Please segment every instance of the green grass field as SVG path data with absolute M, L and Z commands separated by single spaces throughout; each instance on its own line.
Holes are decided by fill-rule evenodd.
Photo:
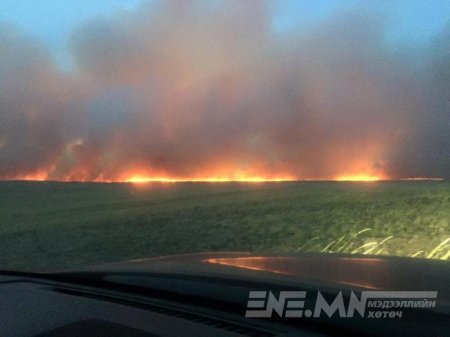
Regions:
M 394 255 L 449 259 L 450 249 L 450 182 L 385 182 L 369 183 L 301 182 L 253 184 L 231 183 L 208 184 L 204 183 L 150 184 L 146 185 L 32 182 L 0 182 L 0 269 L 50 270 L 105 263 L 114 261 L 169 254 L 211 251 L 249 251 L 269 253 L 323 252 L 338 252 Z

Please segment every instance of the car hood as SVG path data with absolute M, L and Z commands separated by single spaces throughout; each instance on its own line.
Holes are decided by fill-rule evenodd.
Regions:
M 448 297 L 450 281 L 450 263 L 446 261 L 413 258 L 334 254 L 267 255 L 259 255 L 243 252 L 215 252 L 209 253 L 178 255 L 132 260 L 84 268 L 80 272 L 97 272 L 109 274 L 119 273 L 152 275 L 156 274 L 203 277 L 226 278 L 242 280 L 262 280 L 282 282 L 293 284 L 306 284 L 310 286 L 356 289 L 387 290 L 424 290 L 437 291 Z
M 364 318 L 340 319 L 336 317 L 320 317 L 312 323 L 315 327 L 328 326 L 332 330 L 339 327 L 382 336 L 389 335 L 422 336 L 424 331 L 430 332 L 430 325 L 435 330 L 429 335 L 442 335 L 441 331 L 446 327 L 450 313 L 450 264 L 446 261 L 419 259 L 412 258 L 333 254 L 264 255 L 242 252 L 215 252 L 211 253 L 180 255 L 132 260 L 90 267 L 77 271 L 67 272 L 65 276 L 91 280 L 101 286 L 112 286 L 122 290 L 154 297 L 204 305 L 242 315 L 246 309 L 251 291 L 279 294 L 283 291 L 301 291 L 307 294 L 305 306 L 310 306 L 315 297 L 319 298 L 319 291 L 324 298 L 333 299 L 341 293 L 347 304 L 352 296 L 362 296 L 362 291 L 373 294 L 378 290 L 389 291 L 389 295 L 398 298 L 414 291 L 431 294 L 430 298 L 436 298 L 434 307 L 401 308 L 407 311 L 403 320 L 383 320 L 383 325 L 376 320 L 368 320 Z M 294 320 L 286 324 L 304 324 Z

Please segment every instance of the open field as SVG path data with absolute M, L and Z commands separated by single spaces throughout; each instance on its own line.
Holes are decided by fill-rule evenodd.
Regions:
M 318 251 L 397 255 L 449 259 L 450 249 L 450 182 L 383 182 L 369 183 L 303 182 L 251 184 L 239 183 L 176 183 L 135 185 L 128 184 L 59 183 L 45 182 L 0 182 L 0 269 L 50 270 L 167 254 L 224 250 L 289 253 Z

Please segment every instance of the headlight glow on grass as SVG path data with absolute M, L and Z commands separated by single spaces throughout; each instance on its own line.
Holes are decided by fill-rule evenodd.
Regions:
M 320 249 L 320 252 L 325 253 L 338 253 L 361 254 L 366 255 L 370 254 L 375 255 L 383 255 L 383 253 L 389 251 L 389 247 L 385 244 L 394 238 L 393 234 L 379 240 L 373 240 L 365 242 L 361 244 L 360 235 L 371 231 L 371 228 L 364 228 L 356 233 L 348 236 L 348 240 L 345 240 L 346 236 L 344 235 L 337 240 L 333 240 Z M 411 257 L 433 259 L 448 260 L 450 257 L 450 237 L 445 239 L 438 244 L 425 249 L 419 250 L 413 253 L 405 253 L 401 255 Z M 313 241 L 325 241 L 318 236 L 308 240 L 308 241 L 297 249 L 296 252 L 309 251 L 308 247 Z M 392 243 L 393 246 L 396 243 Z M 345 242 L 341 245 L 339 244 Z

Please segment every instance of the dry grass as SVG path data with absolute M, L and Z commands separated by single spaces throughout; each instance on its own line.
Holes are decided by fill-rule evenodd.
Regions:
M 248 184 L 230 183 L 208 184 L 197 183 L 132 185 L 127 184 L 35 183 L 3 182 L 0 187 L 0 269 L 41 270 L 58 269 L 97 264 L 120 260 L 168 254 L 222 250 L 232 250 L 274 253 L 314 252 L 395 255 L 421 258 L 450 259 L 450 182 L 333 183 L 321 182 Z

